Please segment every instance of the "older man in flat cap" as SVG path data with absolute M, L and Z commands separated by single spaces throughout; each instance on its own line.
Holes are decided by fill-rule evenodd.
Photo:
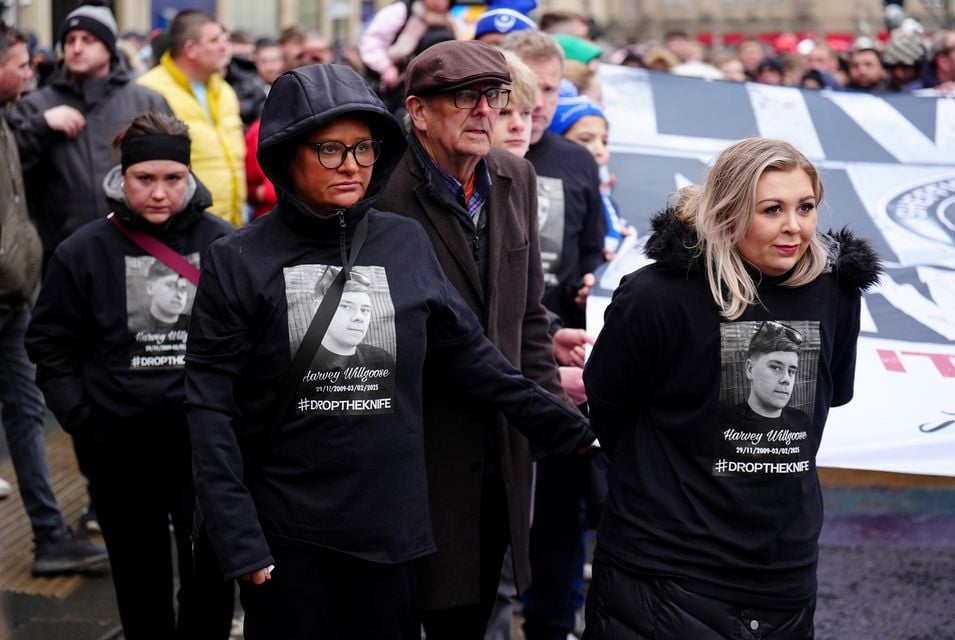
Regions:
M 409 147 L 377 206 L 417 219 L 429 234 L 445 272 L 485 326 L 486 335 L 530 378 L 554 393 L 562 394 L 548 329 L 548 316 L 540 301 L 544 287 L 538 237 L 536 178 L 530 163 L 511 154 L 492 149 L 491 142 L 499 111 L 508 104 L 510 75 L 504 57 L 496 48 L 478 41 L 454 41 L 433 45 L 412 61 L 406 72 Z M 517 588 L 521 592 L 529 583 L 528 545 L 531 490 L 531 458 L 527 442 L 492 409 L 461 394 L 451 383 L 425 371 L 425 444 L 434 531 L 438 552 L 420 562 L 417 578 L 418 608 L 429 640 L 482 638 L 496 593 L 505 549 L 511 546 Z

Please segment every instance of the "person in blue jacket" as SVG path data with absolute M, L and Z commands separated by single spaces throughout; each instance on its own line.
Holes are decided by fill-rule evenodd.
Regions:
M 444 275 L 427 235 L 418 222 L 373 207 L 406 146 L 400 125 L 356 72 L 341 65 L 310 65 L 284 74 L 274 82 L 262 115 L 258 160 L 278 193 L 278 206 L 253 224 L 212 245 L 206 257 L 190 325 L 187 355 L 187 403 L 199 504 L 209 539 L 226 578 L 239 578 L 247 639 L 297 638 L 420 639 L 413 613 L 413 560 L 435 552 L 428 501 L 422 419 L 422 374 L 426 356 L 467 392 L 500 408 L 539 449 L 560 454 L 580 449 L 593 441 L 585 417 L 521 375 L 484 336 L 480 323 Z M 315 358 L 296 386 L 294 404 L 272 430 L 266 429 L 286 372 L 314 315 L 316 285 L 330 272 L 344 271 L 367 307 L 360 341 L 392 356 L 336 366 Z M 367 220 L 367 238 L 355 243 L 355 228 Z M 354 264 L 348 264 L 353 243 L 361 244 Z M 338 314 L 356 301 L 343 295 Z
M 822 521 L 822 498 L 815 460 L 830 407 L 847 404 L 852 398 L 862 291 L 877 282 L 881 266 L 871 246 L 848 231 L 822 233 L 816 228 L 823 190 L 819 172 L 797 148 L 780 140 L 749 138 L 731 145 L 716 158 L 703 186 L 683 189 L 675 206 L 654 217 L 646 254 L 656 262 L 625 277 L 616 290 L 584 374 L 593 425 L 610 460 L 608 497 L 599 527 L 586 608 L 586 640 L 770 638 L 812 639 L 818 542 Z M 755 370 L 756 366 L 775 370 L 771 377 Z

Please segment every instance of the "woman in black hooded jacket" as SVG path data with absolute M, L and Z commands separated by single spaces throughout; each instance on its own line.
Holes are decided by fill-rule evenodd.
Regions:
M 90 491 L 106 544 L 125 638 L 227 638 L 234 598 L 232 585 L 221 582 L 201 586 L 193 563 L 190 543 L 194 504 L 189 441 L 183 404 L 186 332 L 195 286 L 126 234 L 138 234 L 160 244 L 196 270 L 209 243 L 233 230 L 232 226 L 206 211 L 213 201 L 208 191 L 189 170 L 190 141 L 186 124 L 164 113 L 147 112 L 136 117 L 114 142 L 121 152 L 121 164 L 108 172 L 103 185 L 112 214 L 81 228 L 56 248 L 48 266 L 27 336 L 28 353 L 37 366 L 37 382 L 60 425 L 72 435 L 80 467 L 89 478 Z M 175 598 L 169 524 L 173 526 L 180 588 Z
M 405 147 L 399 124 L 354 70 L 334 65 L 311 65 L 284 74 L 273 85 L 263 113 L 258 154 L 261 167 L 277 188 L 278 206 L 246 228 L 212 245 L 205 261 L 190 328 L 187 355 L 187 403 L 199 500 L 212 546 L 227 578 L 239 577 L 248 639 L 349 637 L 379 640 L 419 638 L 412 616 L 413 595 L 411 561 L 435 551 L 428 508 L 422 430 L 422 370 L 426 354 L 474 396 L 498 406 L 531 441 L 548 452 L 569 452 L 591 441 L 584 417 L 519 374 L 484 336 L 479 323 L 442 272 L 427 235 L 416 221 L 372 208 Z M 275 400 L 325 288 L 323 280 L 342 269 L 346 275 L 345 289 L 317 356 L 295 384 L 295 401 L 287 413 Z M 367 237 L 360 243 L 354 234 L 367 221 Z M 270 432 L 269 417 L 278 410 L 281 420 Z M 361 244 L 354 264 L 348 262 L 355 244 Z

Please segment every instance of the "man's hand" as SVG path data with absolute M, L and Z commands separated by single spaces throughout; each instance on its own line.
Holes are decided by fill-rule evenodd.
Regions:
M 552 339 L 555 357 L 559 365 L 578 367 L 583 367 L 585 356 L 585 345 L 594 343 L 595 339 L 582 329 L 563 328 L 557 331 Z
M 270 565 L 269 567 L 263 568 L 240 577 L 240 579 L 244 581 L 251 581 L 254 585 L 259 585 L 263 584 L 267 581 L 271 580 L 271 571 L 274 567 Z
M 588 295 L 591 289 L 596 283 L 596 279 L 592 272 L 584 275 L 581 279 L 580 287 L 577 292 L 575 298 L 575 302 L 579 308 L 585 308 Z
M 46 110 L 43 114 L 45 120 L 47 124 L 51 129 L 62 132 L 70 138 L 75 138 L 86 125 L 86 120 L 82 113 L 76 109 L 68 105 L 60 105 Z
M 587 400 L 586 392 L 583 380 L 583 369 L 579 367 L 574 367 L 560 366 L 559 370 L 561 385 L 564 391 L 573 403 L 576 405 L 584 404 Z

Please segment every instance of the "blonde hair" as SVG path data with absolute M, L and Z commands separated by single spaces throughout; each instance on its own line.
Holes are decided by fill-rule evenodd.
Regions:
M 536 75 L 515 52 L 502 51 L 512 79 L 510 86 L 511 92 L 509 107 L 528 106 L 532 108 L 536 105 L 538 88 Z
M 754 216 L 757 182 L 766 171 L 805 171 L 812 184 L 817 206 L 821 203 L 824 193 L 819 173 L 813 164 L 791 144 L 780 140 L 753 137 L 742 140 L 725 149 L 716 159 L 702 187 L 688 187 L 680 190 L 676 210 L 676 217 L 687 226 L 695 228 L 698 240 L 695 248 L 704 258 L 706 275 L 712 296 L 725 318 L 732 320 L 739 318 L 747 307 L 758 301 L 757 284 L 746 269 L 746 263 L 737 248 L 747 231 Z M 820 234 L 815 233 L 808 248 L 782 286 L 797 287 L 813 281 L 826 269 L 829 254 Z

